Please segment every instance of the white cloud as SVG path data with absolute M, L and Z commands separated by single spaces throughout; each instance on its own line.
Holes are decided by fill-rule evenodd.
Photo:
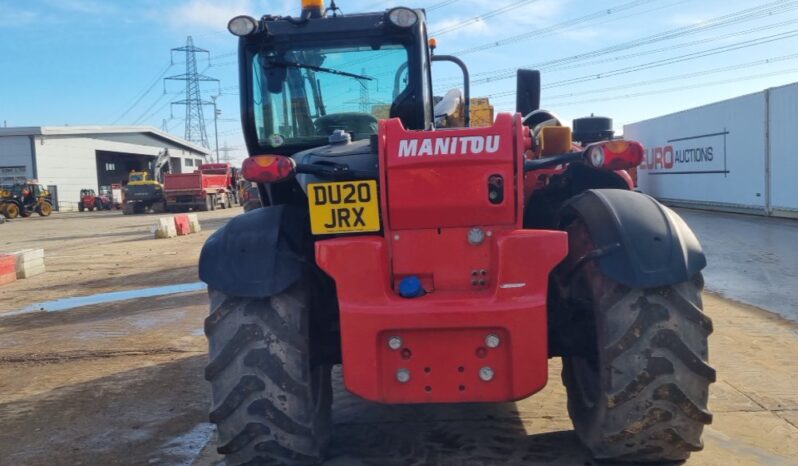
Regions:
M 249 0 L 229 0 L 225 1 L 213 0 L 189 0 L 170 11 L 167 17 L 187 28 L 195 27 L 222 30 L 225 28 L 229 19 L 237 15 L 246 14 L 254 15 L 253 6 Z
M 37 20 L 39 16 L 36 12 L 27 10 L 21 10 L 8 8 L 1 11 L 0 14 L 0 27 L 9 26 L 25 26 Z
M 286 0 L 259 1 L 247 0 L 186 0 L 170 10 L 166 16 L 159 14 L 161 18 L 165 17 L 182 29 L 210 29 L 218 31 L 225 31 L 228 22 L 232 17 L 244 14 L 259 18 L 265 14 L 280 15 L 298 15 L 300 10 L 299 0 L 294 1 Z
M 65 11 L 84 14 L 91 14 L 95 15 L 109 13 L 116 11 L 114 6 L 110 2 L 95 0 L 49 0 L 48 3 L 51 7 Z

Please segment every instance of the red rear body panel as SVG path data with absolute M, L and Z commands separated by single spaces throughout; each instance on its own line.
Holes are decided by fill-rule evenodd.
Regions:
M 515 128 L 510 114 L 500 114 L 495 125 L 488 128 L 435 131 L 404 131 L 399 120 L 386 120 L 381 127 L 389 136 L 384 139 L 384 152 L 392 156 L 380 158 L 388 170 L 387 196 L 389 200 L 389 219 L 392 230 L 483 225 L 513 225 L 517 223 L 517 211 L 512 184 L 517 168 Z M 498 204 L 489 203 L 487 188 L 489 177 L 500 175 L 510 190 L 505 202 Z
M 547 304 L 548 274 L 567 254 L 567 234 L 559 231 L 522 230 L 524 129 L 518 116 L 501 114 L 492 127 L 434 131 L 405 131 L 398 119 L 379 122 L 381 212 L 384 236 L 356 236 L 316 241 L 317 264 L 335 279 L 338 292 L 345 385 L 350 391 L 370 400 L 392 403 L 505 401 L 523 398 L 545 387 L 547 376 Z M 398 295 L 399 281 L 410 275 L 420 277 L 427 294 L 409 300 Z M 504 181 L 502 202 L 490 202 L 489 180 L 497 175 Z M 482 242 L 469 241 L 469 232 L 476 227 L 484 234 Z M 499 345 L 491 349 L 485 342 L 488 335 L 499 336 Z M 387 343 L 392 336 L 401 338 L 401 348 L 392 349 Z M 400 371 L 408 372 L 409 380 L 402 382 L 396 378 Z M 487 367 L 492 375 L 487 381 L 479 372 Z

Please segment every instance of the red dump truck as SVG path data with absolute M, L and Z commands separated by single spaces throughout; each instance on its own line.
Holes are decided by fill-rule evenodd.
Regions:
M 204 211 L 213 210 L 217 207 L 228 208 L 238 201 L 236 189 L 236 171 L 227 163 L 201 164 L 193 173 L 167 174 L 164 181 L 164 193 L 166 197 L 168 211 L 184 211 L 191 208 L 197 211 Z

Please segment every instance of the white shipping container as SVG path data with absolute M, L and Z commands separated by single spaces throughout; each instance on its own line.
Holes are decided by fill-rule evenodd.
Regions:
M 764 93 L 757 93 L 624 126 L 624 138 L 641 142 L 647 150 L 645 160 L 638 170 L 638 184 L 642 191 L 666 202 L 723 206 L 731 208 L 765 211 L 765 156 L 766 138 L 765 131 L 766 109 Z
M 772 89 L 768 91 L 769 113 L 769 177 L 770 181 L 769 202 L 770 209 L 773 215 L 790 216 L 798 215 L 798 88 L 798 84 Z

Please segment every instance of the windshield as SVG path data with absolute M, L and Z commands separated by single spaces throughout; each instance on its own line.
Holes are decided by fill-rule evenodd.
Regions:
M 269 147 L 288 145 L 326 144 L 328 136 L 338 129 L 348 132 L 353 140 L 364 139 L 377 132 L 377 120 L 389 117 L 391 105 L 395 98 L 394 84 L 397 80 L 403 89 L 407 84 L 408 51 L 402 45 L 384 45 L 378 49 L 367 46 L 358 46 L 327 48 L 299 48 L 287 51 L 263 51 L 255 55 L 253 62 L 253 102 L 257 136 L 260 144 Z

